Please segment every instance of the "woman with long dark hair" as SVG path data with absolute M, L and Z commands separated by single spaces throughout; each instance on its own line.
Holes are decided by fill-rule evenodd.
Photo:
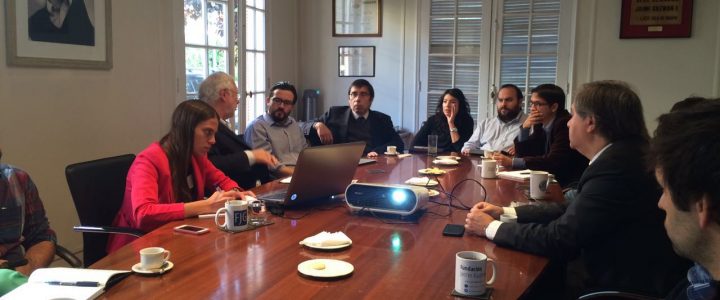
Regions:
M 171 129 L 160 141 L 152 144 L 138 155 L 128 172 L 124 199 L 121 209 L 113 222 L 113 226 L 131 227 L 148 232 L 168 222 L 215 211 L 218 203 L 233 199 L 241 199 L 246 195 L 253 195 L 252 192 L 242 192 L 237 183 L 233 181 L 216 168 L 207 158 L 208 151 L 215 142 L 215 137 L 220 119 L 215 110 L 209 105 L 201 101 L 191 100 L 180 103 L 173 113 Z M 108 252 L 112 252 L 133 240 L 133 237 L 126 235 L 111 235 L 108 245 Z M 205 200 L 203 196 L 214 191 L 212 195 Z
M 445 91 L 439 100 L 435 114 L 427 119 L 415 136 L 412 146 L 427 146 L 428 140 L 428 135 L 438 135 L 438 149 L 442 149 L 445 151 L 451 151 L 460 152 L 465 142 L 469 140 L 473 132 L 474 122 L 470 113 L 470 108 L 464 93 L 459 89 L 453 88 Z

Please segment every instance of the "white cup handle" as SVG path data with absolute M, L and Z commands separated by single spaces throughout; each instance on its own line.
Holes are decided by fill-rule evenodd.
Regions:
M 171 253 L 169 250 L 164 250 L 164 261 L 168 261 L 170 257 Z
M 488 258 L 487 261 L 492 267 L 492 275 L 490 280 L 486 282 L 487 285 L 491 285 L 494 283 L 496 276 L 496 266 L 494 260 Z
M 226 208 L 224 207 L 218 210 L 215 215 L 215 221 L 216 225 L 225 228 L 228 221 L 227 220 L 222 224 L 219 223 L 219 218 L 220 214 L 225 212 L 226 210 Z

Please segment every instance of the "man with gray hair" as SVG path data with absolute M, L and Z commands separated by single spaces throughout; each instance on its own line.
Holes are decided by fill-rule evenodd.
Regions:
M 263 183 L 271 180 L 268 169 L 275 169 L 278 161 L 275 157 L 265 150 L 259 149 L 254 150 L 245 143 L 243 137 L 236 134 L 229 126 L 226 120 L 232 117 L 239 103 L 237 86 L 231 76 L 222 72 L 216 72 L 207 77 L 201 84 L 199 90 L 199 98 L 213 107 L 221 118 L 223 124 L 219 126 L 215 137 L 216 141 L 207 155 L 213 164 L 242 187 L 246 189 L 255 187 L 258 181 Z
M 465 226 L 469 231 L 488 238 L 498 245 L 549 257 L 553 263 L 567 264 L 566 296 L 577 297 L 579 293 L 599 289 L 610 289 L 647 294 L 657 297 L 664 296 L 681 276 L 689 264 L 673 253 L 671 244 L 663 228 L 663 214 L 656 205 L 660 190 L 643 159 L 648 152 L 649 138 L 644 121 L 641 102 L 636 94 L 627 84 L 617 81 L 599 81 L 585 84 L 574 99 L 572 116 L 568 122 L 570 146 L 591 161 L 580 178 L 575 199 L 564 203 L 548 203 L 515 207 L 500 207 L 484 202 L 477 203 L 468 215 Z M 518 223 L 505 223 L 497 221 L 501 214 L 515 215 Z

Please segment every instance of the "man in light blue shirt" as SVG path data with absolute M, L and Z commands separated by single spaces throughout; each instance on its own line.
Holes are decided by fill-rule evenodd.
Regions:
M 471 137 L 464 145 L 461 151 L 462 155 L 469 155 L 471 151 L 480 151 L 484 150 L 495 151 L 506 151 L 510 153 L 514 153 L 513 142 L 514 138 L 519 134 L 520 126 L 527 117 L 522 111 L 522 107 L 523 95 L 521 90 L 516 86 L 512 84 L 506 84 L 501 86 L 496 104 L 497 112 L 497 117 L 490 118 L 479 121 Z
M 307 142 L 298 122 L 289 115 L 292 111 L 297 101 L 297 93 L 295 87 L 291 84 L 287 82 L 278 82 L 269 89 L 269 95 L 266 100 L 267 112 L 254 120 L 248 125 L 245 131 L 244 136 L 245 141 L 255 149 L 262 149 L 267 151 L 277 157 L 280 163 L 274 171 L 275 175 L 282 176 L 288 176 L 292 175 L 296 163 L 300 152 L 307 146 Z

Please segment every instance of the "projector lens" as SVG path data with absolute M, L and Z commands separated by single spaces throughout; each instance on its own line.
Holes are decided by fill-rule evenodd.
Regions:
M 394 203 L 394 204 L 398 205 L 403 203 L 406 201 L 407 197 L 406 193 L 405 192 L 400 190 L 397 190 L 392 193 L 392 199 Z

